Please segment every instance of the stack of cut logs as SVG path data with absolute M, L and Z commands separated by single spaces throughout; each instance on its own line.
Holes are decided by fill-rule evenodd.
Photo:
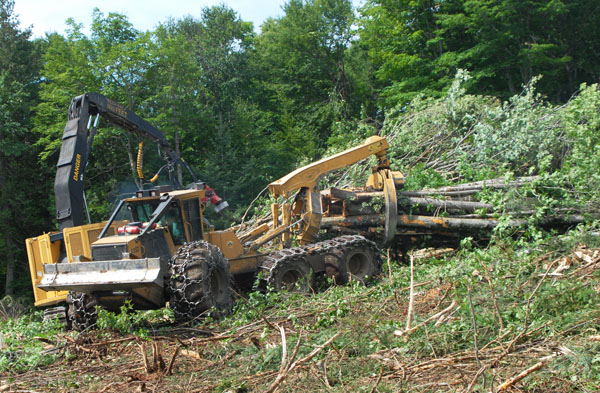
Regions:
M 427 247 L 454 244 L 468 236 L 478 239 L 486 239 L 498 224 L 498 213 L 494 212 L 493 205 L 475 200 L 478 193 L 484 190 L 507 190 L 518 188 L 533 181 L 536 177 L 524 177 L 508 182 L 501 179 L 488 180 L 434 189 L 425 189 L 417 191 L 398 191 L 398 212 L 395 245 L 403 248 L 418 245 Z M 321 227 L 331 234 L 360 234 L 375 240 L 381 240 L 385 217 L 385 205 L 383 192 L 367 192 L 355 189 L 351 190 L 332 188 L 322 192 L 324 211 Z M 564 227 L 583 222 L 586 218 L 578 211 L 573 209 L 556 210 L 543 218 L 541 224 L 549 226 Z M 529 218 L 535 211 L 520 206 L 513 211 L 503 212 L 510 215 L 511 219 L 504 222 L 508 225 L 517 228 L 526 226 Z

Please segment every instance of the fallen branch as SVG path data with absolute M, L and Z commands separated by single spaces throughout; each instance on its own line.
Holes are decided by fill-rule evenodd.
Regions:
M 109 389 L 115 385 L 120 384 L 117 382 L 111 382 L 102 389 L 97 392 L 100 393 L 104 393 L 108 391 L 108 389 Z M 4 392 L 6 390 L 1 390 L 1 388 L 0 387 L 0 392 Z
M 390 283 L 393 283 L 392 271 L 390 253 L 390 248 L 387 248 L 387 262 L 389 278 Z
M 285 372 L 284 371 L 287 365 L 287 344 L 285 331 L 284 327 L 280 326 L 278 326 L 280 331 L 281 337 L 282 354 L 281 363 L 279 371 L 279 373 Z
M 547 269 L 544 274 L 544 275 L 540 281 L 539 281 L 534 290 L 529 297 L 527 301 L 526 312 L 523 330 L 521 334 L 521 335 L 527 332 L 529 323 L 529 318 L 531 306 L 531 302 L 534 296 L 537 292 L 543 282 L 544 282 L 550 271 L 558 261 L 554 261 Z
M 420 323 L 412 328 L 403 331 L 399 330 L 394 331 L 394 335 L 401 337 L 412 333 L 431 321 L 438 318 L 444 314 L 448 313 L 448 312 L 452 311 L 457 304 L 456 300 L 453 300 L 451 304 L 447 308 L 443 310 L 438 313 L 431 316 L 424 321 Z
M 470 393 L 474 386 L 476 382 L 479 378 L 485 371 L 489 366 L 489 364 L 483 366 L 478 370 L 476 374 L 473 378 L 470 383 L 467 387 L 463 392 L 464 393 Z
M 412 318 L 414 302 L 414 259 L 412 253 L 410 256 L 410 279 L 411 285 L 410 283 L 409 303 L 407 313 L 406 330 L 408 331 L 411 327 Z
M 89 344 L 86 345 L 91 347 L 96 346 L 104 346 L 112 344 L 127 342 L 137 340 L 138 337 L 132 336 L 134 337 L 129 337 L 118 339 Z
M 490 271 L 487 265 L 482 261 L 480 261 L 486 273 L 486 279 L 488 283 L 492 297 L 494 308 L 494 310 L 495 314 L 500 326 L 500 330 L 504 330 L 504 325 L 502 317 L 499 308 L 497 300 L 492 282 L 491 277 Z
M 275 380 L 271 385 L 266 393 L 270 393 L 276 390 L 279 385 L 286 377 L 290 370 L 289 364 L 295 361 L 300 345 L 301 341 L 301 335 L 299 334 L 297 343 L 293 353 L 288 362 L 282 348 L 282 363 L 278 372 L 277 376 Z M 283 331 L 282 340 L 282 347 L 284 347 L 284 341 L 285 335 Z
M 495 367 L 512 349 L 515 343 L 523 337 L 528 334 L 529 324 L 529 319 L 531 304 L 532 299 L 537 292 L 540 287 L 547 277 L 551 270 L 558 261 L 557 259 L 547 268 L 543 276 L 538 283 L 533 291 L 528 298 L 527 302 L 526 309 L 525 319 L 522 331 L 515 337 L 513 338 L 503 352 L 495 360 L 491 365 Z
M 175 360 L 181 348 L 181 345 L 180 345 L 176 347 L 174 352 L 173 355 L 172 355 L 165 373 L 168 376 L 172 374 L 172 368 Z
M 291 371 L 302 364 L 303 364 L 309 361 L 325 348 L 331 344 L 334 340 L 342 334 L 342 332 L 338 332 L 324 343 L 315 349 L 305 357 L 295 362 L 289 367 L 288 372 Z
M 554 353 L 554 354 L 547 356 L 543 358 L 537 363 L 513 377 L 503 383 L 499 386 L 497 390 L 498 392 L 507 390 L 508 388 L 544 366 L 547 362 L 559 355 L 559 353 Z
M 417 283 L 413 285 L 413 288 L 415 288 L 427 285 L 435 281 L 436 280 L 429 280 L 421 283 Z M 410 290 L 411 286 L 406 286 L 408 287 L 403 287 L 396 290 L 395 292 L 400 292 L 408 290 Z
M 470 286 L 467 282 L 467 290 L 469 303 L 472 317 L 472 320 L 474 332 L 474 351 L 477 364 L 478 367 L 481 368 L 481 363 L 479 358 L 478 339 L 478 331 L 475 312 L 472 301 L 471 290 Z
M 323 374 L 323 381 L 328 390 L 331 390 L 332 388 L 331 384 L 329 382 L 327 375 L 327 360 L 331 351 L 331 349 L 328 354 L 325 358 L 322 364 L 321 370 Z
M 535 175 L 531 177 L 521 177 L 507 183 L 504 179 L 500 178 L 462 184 L 453 186 L 449 186 L 432 189 L 425 189 L 418 191 L 401 192 L 400 195 L 413 196 L 443 195 L 445 196 L 462 196 L 474 194 L 481 191 L 484 189 L 504 189 L 518 187 L 532 182 L 536 179 Z
M 334 341 L 343 332 L 338 332 L 324 343 L 315 349 L 305 357 L 297 361 L 293 361 L 297 354 L 299 348 L 300 338 L 299 339 L 293 354 L 286 368 L 285 366 L 283 371 L 279 373 L 277 377 L 266 392 L 266 393 L 270 393 L 274 392 L 281 383 L 287 376 L 289 373 L 302 364 L 309 361 L 320 352 Z M 282 358 L 282 363 L 284 361 Z
M 180 352 L 182 355 L 194 358 L 198 360 L 202 360 L 203 359 L 201 355 L 197 352 L 190 350 L 185 349 L 181 349 Z
M 230 289 L 234 294 L 240 298 L 258 314 L 263 320 L 271 329 L 276 330 L 277 328 L 274 324 L 269 321 L 263 314 L 250 303 L 247 299 L 232 288 L 230 286 Z
M 383 365 L 380 369 L 380 374 L 379 372 L 378 378 L 374 385 L 370 391 L 370 393 L 374 393 L 376 391 L 377 387 L 381 381 L 383 374 L 384 369 Z
M 458 308 L 456 308 L 447 314 L 441 315 L 434 325 L 436 327 L 440 326 L 441 324 L 446 322 L 450 320 L 458 310 Z

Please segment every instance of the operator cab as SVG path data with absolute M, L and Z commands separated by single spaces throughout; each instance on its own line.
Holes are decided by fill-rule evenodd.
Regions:
M 180 190 L 172 191 L 163 189 L 143 190 L 138 191 L 135 197 L 125 199 L 121 201 L 106 224 L 98 239 L 101 243 L 107 242 L 108 238 L 103 239 L 111 225 L 118 223 L 117 233 L 116 237 L 111 237 L 113 241 L 119 242 L 118 236 L 136 235 L 138 238 L 157 229 L 165 229 L 171 237 L 173 245 L 177 248 L 185 243 L 203 239 L 203 233 L 209 231 L 210 225 L 203 218 L 205 190 Z

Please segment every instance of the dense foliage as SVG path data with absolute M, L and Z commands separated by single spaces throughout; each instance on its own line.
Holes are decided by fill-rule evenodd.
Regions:
M 288 0 L 281 18 L 266 20 L 259 33 L 233 10 L 223 5 L 203 9 L 201 13 L 178 20 L 166 20 L 152 31 L 138 31 L 123 14 L 90 10 L 94 19 L 88 36 L 80 23 L 70 18 L 68 32 L 32 40 L 30 31 L 19 27 L 12 0 L 0 0 L 0 191 L 4 204 L 0 221 L 0 292 L 28 295 L 29 284 L 24 239 L 53 229 L 54 205 L 52 183 L 70 98 L 94 90 L 117 100 L 161 129 L 184 158 L 233 206 L 222 221 L 226 224 L 239 218 L 255 195 L 270 181 L 327 152 L 338 151 L 376 133 L 390 138 L 393 166 L 408 173 L 408 186 L 414 188 L 496 176 L 541 175 L 543 185 L 531 190 L 545 207 L 576 201 L 597 205 L 597 192 L 600 187 L 598 58 L 598 6 L 595 1 L 433 0 L 370 0 L 357 11 L 349 0 Z M 93 221 L 106 218 L 113 200 L 135 188 L 138 139 L 101 121 L 86 174 L 86 193 Z M 161 166 L 154 147 L 148 142 L 144 162 L 147 176 Z M 356 167 L 342 181 L 357 181 L 364 173 L 364 167 Z
M 598 82 L 598 64 L 596 60 L 598 44 L 591 38 L 597 35 L 596 13 L 599 4 L 593 0 L 452 0 L 448 1 L 430 0 L 369 0 L 363 10 L 361 38 L 365 43 L 376 67 L 375 74 L 382 90 L 382 103 L 392 107 L 398 100 L 407 101 L 422 92 L 437 96 L 447 87 L 458 67 L 473 71 L 473 85 L 479 91 L 506 98 L 519 92 L 520 86 L 539 74 L 545 75 L 540 85 L 542 92 L 555 101 L 564 101 L 574 93 L 581 81 Z

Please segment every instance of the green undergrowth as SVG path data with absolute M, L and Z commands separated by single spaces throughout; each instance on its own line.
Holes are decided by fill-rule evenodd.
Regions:
M 586 339 L 600 333 L 600 286 L 600 269 L 583 276 L 563 277 L 545 275 L 549 268 L 556 269 L 561 257 L 569 255 L 578 247 L 600 247 L 595 227 L 583 227 L 561 236 L 542 235 L 536 240 L 497 238 L 486 249 L 471 249 L 468 239 L 453 257 L 421 259 L 416 263 L 414 282 L 419 284 L 412 327 L 457 301 L 457 309 L 450 319 L 438 325 L 429 322 L 405 338 L 393 334 L 405 329 L 410 281 L 410 267 L 392 262 L 390 277 L 387 265 L 380 283 L 365 287 L 356 283 L 346 286 L 331 286 L 311 296 L 281 293 L 251 293 L 247 301 L 238 301 L 234 315 L 212 326 L 234 334 L 238 330 L 258 323 L 261 327 L 254 338 L 255 345 L 233 341 L 223 345 L 217 357 L 236 351 L 241 352 L 219 376 L 225 378 L 216 391 L 240 386 L 247 376 L 280 368 L 282 350 L 276 326 L 286 326 L 288 357 L 300 336 L 302 341 L 297 358 L 301 358 L 336 334 L 341 333 L 330 346 L 315 357 L 313 364 L 329 363 L 327 388 L 323 379 L 300 375 L 296 381 L 282 387 L 281 391 L 296 391 L 297 383 L 311 383 L 311 391 L 370 391 L 380 374 L 391 376 L 396 372 L 389 364 L 372 358 L 377 353 L 393 353 L 399 364 L 413 364 L 466 352 L 472 354 L 475 347 L 473 317 L 476 321 L 478 348 L 505 346 L 513 340 L 516 347 L 498 367 L 483 373 L 482 379 L 475 383 L 476 390 L 490 389 L 490 381 L 497 377 L 496 384 L 534 364 L 536 359 L 559 351 L 560 355 L 533 378 L 525 379 L 523 383 L 534 391 L 546 391 L 563 379 L 570 382 L 555 391 L 595 391 L 600 385 L 600 343 Z M 401 386 L 408 391 L 439 391 L 422 389 L 423 383 L 400 382 L 392 378 L 381 380 L 377 388 L 379 392 L 396 391 Z M 443 382 L 447 375 L 432 370 L 431 383 Z M 490 352 L 483 351 L 481 357 L 489 362 Z M 488 271 L 494 294 L 489 290 Z M 268 319 L 273 326 L 268 325 L 261 319 Z
M 42 312 L 38 310 L 28 313 L 22 309 L 19 314 L 0 321 L 0 372 L 22 372 L 54 363 L 59 358 L 70 359 L 75 355 L 64 349 L 67 341 L 71 342 L 80 338 L 80 333 L 73 331 L 65 331 L 63 324 L 57 320 L 51 321 L 43 321 Z M 126 302 L 117 313 L 100 309 L 97 325 L 89 332 L 85 332 L 93 339 L 102 339 L 109 338 L 115 335 L 135 335 L 146 341 L 153 336 L 166 332 L 172 326 L 173 316 L 172 310 L 165 308 L 157 310 L 139 311 L 134 311 L 131 302 Z
M 173 311 L 169 308 L 163 308 L 155 310 L 134 311 L 132 302 L 128 300 L 120 308 L 118 312 L 112 312 L 98 307 L 98 312 L 97 329 L 102 330 L 109 330 L 124 334 L 134 334 L 144 339 L 148 339 L 154 334 L 164 331 L 174 320 L 174 316 Z
M 38 367 L 51 364 L 56 360 L 58 351 L 48 350 L 58 345 L 57 336 L 63 329 L 61 323 L 57 321 L 42 321 L 42 311 L 36 311 L 21 316 L 17 316 L 0 321 L 0 372 L 9 371 L 13 372 L 26 371 Z
M 200 332 L 231 337 L 192 348 L 205 359 L 197 365 L 220 364 L 198 374 L 209 391 L 265 391 L 274 379 L 282 361 L 280 326 L 285 328 L 288 360 L 301 340 L 295 359 L 302 359 L 335 335 L 339 335 L 297 371 L 290 373 L 279 388 L 281 392 L 309 391 L 371 392 L 376 383 L 378 392 L 414 391 L 425 392 L 463 390 L 467 385 L 435 385 L 455 379 L 458 372 L 434 367 L 426 374 L 413 373 L 403 381 L 401 369 L 437 359 L 451 359 L 459 354 L 470 354 L 462 366 L 469 382 L 478 368 L 472 355 L 475 351 L 475 319 L 480 360 L 485 366 L 502 353 L 502 348 L 514 347 L 496 367 L 484 371 L 474 385 L 474 391 L 489 391 L 493 380 L 496 385 L 532 365 L 545 356 L 557 354 L 545 367 L 517 384 L 520 389 L 537 392 L 548 391 L 570 392 L 595 391 L 600 387 L 600 341 L 588 339 L 600 335 L 600 268 L 569 276 L 581 266 L 576 261 L 560 276 L 549 275 L 567 255 L 572 257 L 575 250 L 588 250 L 600 247 L 597 224 L 573 230 L 563 235 L 541 234 L 536 238 L 495 237 L 487 248 L 473 248 L 468 238 L 454 254 L 443 257 L 416 258 L 414 273 L 415 299 L 412 327 L 418 326 L 411 334 L 399 338 L 394 332 L 405 330 L 409 299 L 410 267 L 393 261 L 389 267 L 385 260 L 382 277 L 366 286 L 355 282 L 343 287 L 323 279 L 317 292 L 311 295 L 252 292 L 237 300 L 233 314 L 221 320 L 208 318 L 195 324 L 179 326 L 169 325 L 169 311 L 131 312 L 127 305 L 118 313 L 101 312 L 98 330 L 91 332 L 92 337 L 104 340 L 109 336 L 134 334 L 151 341 L 153 336 L 193 335 Z M 39 336 L 55 340 L 60 330 L 58 324 L 41 322 L 40 312 L 1 322 L 0 329 L 8 347 L 0 355 L 1 372 L 20 372 L 59 361 L 55 354 L 45 353 L 41 341 L 32 337 Z M 458 306 L 450 318 L 437 325 L 434 320 L 419 327 L 420 323 L 451 305 L 454 300 Z M 188 380 L 194 369 L 175 369 L 174 375 L 164 381 L 176 385 L 182 380 Z M 271 377 L 252 379 L 266 373 Z

